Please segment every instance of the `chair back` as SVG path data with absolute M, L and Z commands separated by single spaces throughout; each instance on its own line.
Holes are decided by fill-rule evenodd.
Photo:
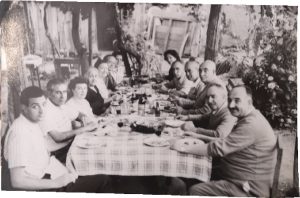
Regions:
M 282 162 L 283 149 L 282 147 L 280 135 L 278 133 L 277 138 L 276 146 L 277 152 L 277 159 L 274 173 L 272 189 L 271 190 L 271 196 L 269 197 L 279 197 L 278 189 L 279 179 L 280 170 Z
M 4 135 L 2 136 L 1 141 L 1 190 L 6 191 L 10 191 L 14 190 L 11 184 L 10 173 L 10 171 L 8 167 L 8 163 L 4 157 L 4 147 L 5 139 L 7 136 L 8 131 L 10 126 L 10 124 L 8 124 L 5 129 Z

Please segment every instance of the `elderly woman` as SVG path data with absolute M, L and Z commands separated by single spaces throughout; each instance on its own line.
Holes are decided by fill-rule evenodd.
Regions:
M 87 92 L 86 99 L 89 102 L 93 112 L 96 115 L 100 115 L 105 112 L 108 107 L 109 107 L 111 99 L 107 96 L 109 95 L 107 90 L 104 84 L 101 80 L 99 76 L 99 73 L 97 69 L 93 67 L 90 67 L 86 73 L 85 78 L 87 79 L 88 83 L 88 88 Z
M 177 61 L 180 61 L 180 58 L 178 54 L 175 50 L 170 49 L 170 50 L 165 51 L 164 53 L 164 57 L 165 61 L 167 61 L 171 66 L 169 70 L 169 75 L 167 76 L 167 80 L 171 81 L 172 79 L 173 81 L 174 75 L 174 65 L 173 63 Z
M 75 77 L 75 78 L 71 80 L 69 84 L 69 88 L 71 91 L 72 97 L 67 101 L 66 106 L 71 109 L 74 110 L 79 113 L 79 115 L 83 116 L 86 119 L 82 120 L 84 124 L 95 121 L 95 117 L 93 113 L 92 109 L 89 103 L 85 98 L 87 95 L 87 88 L 88 90 L 87 82 L 84 78 L 80 77 Z

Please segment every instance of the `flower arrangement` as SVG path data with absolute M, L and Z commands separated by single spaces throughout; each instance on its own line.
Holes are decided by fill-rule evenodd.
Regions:
M 296 131 L 297 121 L 297 85 L 296 78 L 297 80 L 296 69 L 297 51 L 296 42 L 297 44 L 296 30 L 291 30 L 281 29 L 274 34 L 269 34 L 268 39 L 262 54 L 257 57 L 253 60 L 253 64 L 247 66 L 243 61 L 239 71 L 239 76 L 243 78 L 244 83 L 250 87 L 253 92 L 254 104 L 264 115 L 269 121 L 274 128 L 285 128 L 293 130 L 291 131 Z

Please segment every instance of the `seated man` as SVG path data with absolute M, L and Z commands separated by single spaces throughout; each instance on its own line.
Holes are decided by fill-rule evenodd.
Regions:
M 208 86 L 206 98 L 208 105 L 212 111 L 212 113 L 201 116 L 196 117 L 196 116 L 192 117 L 192 115 L 181 115 L 178 117 L 182 120 L 195 120 L 199 119 L 208 123 L 207 126 L 203 127 L 196 128 L 192 122 L 185 123 L 182 127 L 185 132 L 185 134 L 193 137 L 201 139 L 205 141 L 213 141 L 219 138 L 225 138 L 230 133 L 234 126 L 238 118 L 232 116 L 227 106 L 227 92 L 225 88 L 218 84 L 210 84 Z
M 159 88 L 162 93 L 167 93 L 179 96 L 186 96 L 189 92 L 190 90 L 193 86 L 193 82 L 187 79 L 184 69 L 184 65 L 179 61 L 176 61 L 174 64 L 174 74 L 175 76 L 172 81 L 166 83 L 162 85 L 157 85 L 152 88 Z
M 115 64 L 115 59 L 113 56 L 109 55 L 107 55 L 106 57 L 105 55 L 103 62 L 99 63 L 100 64 L 95 64 L 95 68 L 99 70 L 99 74 L 100 76 L 103 80 L 108 90 L 112 91 L 116 91 L 116 88 L 117 84 L 115 79 L 112 75 L 112 70 L 114 70 L 114 66 L 111 66 Z M 107 62 L 111 59 L 108 57 L 112 57 L 111 60 L 112 63 L 108 64 Z
M 124 77 L 126 74 L 125 63 L 124 65 L 123 57 L 121 53 L 122 52 L 113 52 L 113 54 L 112 54 L 117 60 L 117 65 L 116 63 L 117 71 L 117 77 L 118 75 L 117 79 L 121 82 L 123 81 Z
M 259 111 L 255 109 L 252 103 L 252 94 L 250 88 L 243 86 L 239 86 L 232 89 L 228 98 L 228 107 L 232 115 L 238 118 L 237 124 L 232 131 L 227 137 L 218 139 L 207 144 L 185 145 L 183 140 L 179 140 L 172 145 L 172 148 L 185 153 L 190 153 L 198 155 L 217 156 L 221 157 L 221 170 L 222 176 L 219 180 L 206 183 L 196 184 L 189 189 L 190 194 L 194 195 L 209 196 L 246 196 L 269 197 L 270 190 L 272 183 L 272 177 L 274 172 L 276 160 L 276 138 L 270 125 L 263 115 Z
M 224 83 L 216 76 L 216 67 L 215 63 L 209 60 L 207 60 L 201 64 L 199 70 L 200 77 L 205 86 L 201 92 L 197 92 L 197 95 L 195 100 L 179 100 L 176 102 L 180 105 L 177 108 L 177 112 L 180 114 L 185 114 L 183 115 L 192 114 L 206 114 L 211 112 L 211 110 L 207 104 L 205 102 L 207 90 L 207 85 L 211 84 L 209 83 L 214 83 L 219 84 L 225 87 Z
M 186 63 L 185 68 L 186 75 L 188 79 L 189 80 L 193 82 L 193 86 L 190 90 L 190 91 L 187 96 L 187 98 L 191 100 L 195 100 L 198 94 L 202 91 L 204 87 L 204 83 L 201 80 L 199 74 L 199 69 L 200 65 L 195 61 L 191 61 L 191 60 Z M 186 99 L 184 98 L 180 98 L 178 99 L 183 101 Z
M 118 61 L 115 56 L 111 55 L 106 55 L 108 56 L 104 57 L 104 62 L 108 64 L 108 67 L 109 73 L 113 78 L 117 85 L 119 84 L 123 81 L 125 74 L 125 67 L 121 65 L 118 65 Z
M 197 95 L 199 95 L 202 91 L 205 85 L 204 84 L 201 80 L 199 74 L 199 63 L 193 60 L 189 60 L 185 65 L 185 70 L 187 79 L 193 82 L 193 86 L 190 90 L 188 94 L 183 96 L 183 97 L 176 96 L 172 96 L 172 97 L 177 104 L 181 106 L 188 105 L 196 100 Z
M 72 173 L 54 157 L 50 157 L 49 153 L 47 149 L 43 133 L 39 127 L 38 122 L 43 119 L 45 106 L 47 101 L 42 90 L 37 87 L 29 87 L 22 91 L 20 99 L 22 112 L 18 118 L 13 123 L 5 139 L 4 154 L 5 158 L 8 162 L 8 166 L 10 171 L 10 176 L 12 187 L 16 189 L 29 190 L 49 190 L 73 192 L 105 192 L 105 188 L 109 187 L 108 177 L 103 175 L 99 175 L 83 177 L 78 177 L 76 173 Z
M 114 97 L 109 96 L 110 94 L 105 86 L 104 82 L 102 77 L 99 77 L 99 73 L 97 69 L 93 67 L 90 67 L 85 74 L 85 77 L 88 83 L 88 89 L 86 97 L 86 99 L 89 103 L 91 107 L 94 114 L 98 116 L 106 112 L 110 105 Z M 103 64 L 100 64 L 99 68 L 102 68 L 101 65 L 108 65 L 105 63 L 101 63 Z
M 47 86 L 48 96 L 47 104 L 45 108 L 45 118 L 39 123 L 43 132 L 46 134 L 46 138 L 49 151 L 57 157 L 61 162 L 65 163 L 67 153 L 73 139 L 77 135 L 86 132 L 90 131 L 96 128 L 96 123 L 92 122 L 83 127 L 73 130 L 72 126 L 72 122 L 79 117 L 78 111 L 68 108 L 65 105 L 67 98 L 67 84 L 64 80 L 58 79 L 53 79 L 48 82 Z

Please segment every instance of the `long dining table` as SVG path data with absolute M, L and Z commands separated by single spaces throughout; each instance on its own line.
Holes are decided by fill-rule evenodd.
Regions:
M 137 112 L 125 115 L 110 115 L 99 119 L 99 126 L 95 131 L 86 133 L 76 136 L 69 150 L 66 163 L 67 167 L 81 176 L 98 174 L 128 176 L 158 176 L 179 177 L 196 179 L 205 183 L 210 180 L 212 165 L 212 161 L 211 157 L 181 153 L 170 148 L 171 143 L 179 139 L 188 137 L 182 136 L 181 127 L 169 125 L 165 123 L 176 123 L 177 121 L 174 117 L 167 113 L 163 114 L 158 118 L 153 114 L 138 115 Z M 156 125 L 163 122 L 164 128 L 160 136 L 154 133 L 144 133 L 141 131 L 137 132 L 129 125 L 136 122 L 141 123 L 147 123 L 148 126 Z M 121 121 L 122 125 L 118 125 Z

